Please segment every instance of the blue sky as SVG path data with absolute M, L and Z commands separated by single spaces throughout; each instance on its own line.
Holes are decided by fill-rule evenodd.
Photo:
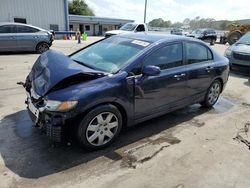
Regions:
M 147 22 L 155 18 L 162 18 L 166 20 L 177 21 L 182 21 L 186 18 L 194 18 L 198 16 L 206 18 L 214 18 L 217 20 L 227 19 L 231 20 L 242 19 L 246 19 L 250 18 L 250 0 L 148 0 Z M 138 21 L 143 21 L 144 7 L 144 0 L 85 0 L 88 4 L 95 12 L 96 16 L 110 17 L 119 18 L 132 19 Z

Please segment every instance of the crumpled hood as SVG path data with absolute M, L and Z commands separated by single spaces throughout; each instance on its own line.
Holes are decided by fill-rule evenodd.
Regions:
M 67 56 L 60 52 L 58 52 L 54 50 L 50 50 L 39 56 L 39 57 L 33 66 L 32 69 L 27 78 L 26 81 L 29 80 L 33 89 L 39 96 L 43 96 L 47 93 L 55 86 L 67 78 L 82 74 L 90 75 L 96 73 L 100 73 L 101 74 L 102 72 L 97 71 L 84 66 L 77 63 L 72 60 Z
M 236 52 L 244 54 L 250 54 L 250 45 L 244 44 L 237 44 L 237 43 L 233 45 L 232 49 L 235 53 Z
M 122 34 L 131 33 L 132 31 L 116 30 L 112 30 L 105 33 L 108 34 L 117 35 Z

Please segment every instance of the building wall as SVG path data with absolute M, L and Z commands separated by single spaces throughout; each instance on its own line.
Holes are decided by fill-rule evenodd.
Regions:
M 69 24 L 73 26 L 73 31 L 77 31 L 80 30 L 80 25 L 83 25 L 84 31 L 86 33 L 90 36 L 97 35 L 104 35 L 106 31 L 108 31 L 118 29 L 118 26 L 110 24 L 101 24 L 85 23 L 71 23 Z M 90 26 L 90 30 L 88 32 L 85 27 L 86 26 Z M 99 26 L 101 25 L 102 27 L 102 31 L 99 30 Z
M 26 18 L 27 22 L 27 24 L 31 24 L 48 30 L 50 29 L 50 24 L 53 24 L 58 25 L 60 31 L 64 31 L 67 29 L 66 26 L 66 20 L 67 12 L 65 12 L 65 0 L 0 0 L 0 22 L 14 22 L 14 18 Z

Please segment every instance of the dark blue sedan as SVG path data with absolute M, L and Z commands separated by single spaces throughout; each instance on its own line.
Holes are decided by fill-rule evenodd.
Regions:
M 148 34 L 129 34 L 111 37 L 92 44 L 68 56 L 52 50 L 47 51 L 38 58 L 28 76 L 24 85 L 27 95 L 26 102 L 31 119 L 40 127 L 45 129 L 48 136 L 55 142 L 59 142 L 65 139 L 69 134 L 74 135 L 82 146 L 88 149 L 99 149 L 111 144 L 118 136 L 122 127 L 131 126 L 138 123 L 195 103 L 199 103 L 206 107 L 212 107 L 225 87 L 229 73 L 229 64 L 226 58 L 219 55 L 204 43 L 195 39 L 180 36 Z

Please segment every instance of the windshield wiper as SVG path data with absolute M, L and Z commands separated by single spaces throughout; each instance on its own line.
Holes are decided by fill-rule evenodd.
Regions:
M 73 59 L 72 60 L 79 64 L 87 67 L 95 70 L 95 68 L 91 66 L 86 64 L 83 62 Z
M 79 64 L 87 67 L 96 71 L 97 72 L 86 72 L 86 73 L 98 75 L 107 75 L 108 73 L 104 71 L 100 70 L 97 69 L 82 62 L 74 59 L 71 59 L 74 61 Z

